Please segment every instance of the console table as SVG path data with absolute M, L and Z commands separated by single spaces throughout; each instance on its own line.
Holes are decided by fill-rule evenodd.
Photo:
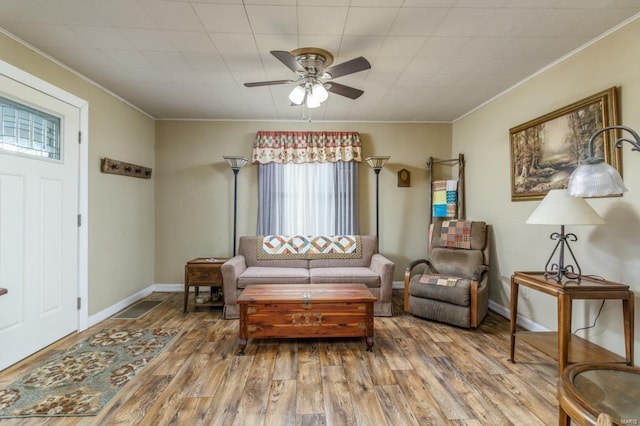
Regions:
M 579 282 L 566 279 L 560 282 L 556 281 L 554 277 L 545 277 L 544 272 L 516 272 L 511 276 L 510 327 L 510 362 L 514 363 L 518 298 L 518 291 L 520 285 L 539 291 L 557 298 L 558 332 L 546 333 L 535 332 L 529 334 L 539 336 L 526 341 L 552 356 L 557 355 L 560 376 L 570 362 L 587 361 L 597 361 L 620 362 L 633 366 L 634 325 L 634 295 L 627 285 L 605 280 L 585 277 Z M 622 301 L 622 307 L 625 341 L 625 358 L 578 337 L 571 335 L 571 324 L 572 304 L 574 300 L 592 300 L 594 299 L 618 299 Z M 557 338 L 557 354 L 544 350 L 550 348 L 554 343 Z M 579 359 L 587 355 L 592 359 Z
M 203 286 L 210 287 L 211 301 L 203 303 L 193 303 L 194 306 L 223 306 L 223 283 L 221 269 L 222 264 L 229 260 L 226 258 L 196 258 L 188 261 L 185 265 L 184 298 L 184 312 L 186 313 L 189 305 L 188 301 L 190 286 L 195 287 L 195 294 L 194 298 L 199 295 L 199 287 Z M 214 293 L 214 289 L 219 289 L 215 292 Z

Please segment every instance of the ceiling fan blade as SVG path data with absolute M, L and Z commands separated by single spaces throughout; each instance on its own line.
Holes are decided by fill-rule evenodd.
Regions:
M 354 59 L 332 66 L 324 70 L 324 72 L 330 74 L 331 78 L 335 78 L 346 75 L 369 69 L 371 68 L 371 64 L 363 57 L 359 57 Z
M 300 65 L 296 60 L 294 56 L 292 56 L 289 52 L 285 51 L 274 51 L 269 52 L 292 71 L 295 72 L 302 72 L 302 73 L 306 72 L 305 68 Z
M 333 82 L 327 82 L 326 85 L 328 91 L 339 95 L 347 97 L 351 99 L 356 99 L 362 95 L 365 91 L 348 86 Z
M 249 87 L 253 87 L 266 86 L 273 85 L 286 84 L 295 82 L 295 80 L 273 80 L 275 81 L 270 81 L 254 82 L 244 83 L 244 86 Z

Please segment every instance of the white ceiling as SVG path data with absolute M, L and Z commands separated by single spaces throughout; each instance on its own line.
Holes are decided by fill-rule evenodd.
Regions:
M 258 120 L 295 120 L 301 117 L 300 107 L 290 107 L 287 97 L 292 85 L 246 88 L 243 82 L 288 79 L 296 76 L 268 52 L 310 46 L 331 51 L 337 64 L 362 55 L 372 63 L 372 69 L 335 79 L 340 83 L 363 89 L 365 93 L 356 101 L 333 94 L 320 108 L 311 111 L 313 120 L 450 122 L 640 12 L 639 0 L 0 0 L 0 27 L 94 81 L 155 118 Z

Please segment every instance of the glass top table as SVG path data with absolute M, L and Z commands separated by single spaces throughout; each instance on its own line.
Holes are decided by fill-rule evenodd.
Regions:
M 606 413 L 611 417 L 614 424 L 629 425 L 640 425 L 640 368 L 610 363 L 583 363 L 572 365 L 565 370 L 559 382 L 559 395 L 560 415 L 559 424 L 568 424 L 569 416 L 580 425 L 594 425 L 599 413 Z

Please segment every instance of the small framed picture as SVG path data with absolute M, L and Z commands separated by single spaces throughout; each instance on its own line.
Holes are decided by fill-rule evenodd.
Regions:
M 400 187 L 410 187 L 410 172 L 406 169 L 403 168 L 397 172 L 397 186 Z

